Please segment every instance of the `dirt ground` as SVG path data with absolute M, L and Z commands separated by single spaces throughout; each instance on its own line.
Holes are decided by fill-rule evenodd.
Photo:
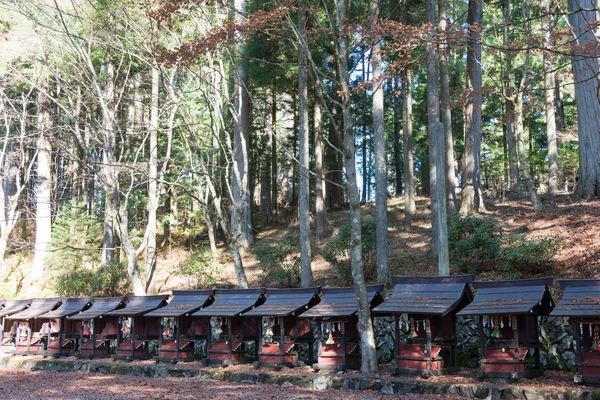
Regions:
M 372 391 L 344 391 L 332 389 L 321 391 L 317 391 L 285 385 L 241 384 L 211 380 L 188 378 L 150 378 L 104 375 L 80 373 L 38 371 L 34 372 L 11 369 L 0 369 L 0 398 L 5 400 L 14 399 L 74 400 L 135 399 L 240 399 L 244 400 L 257 399 L 265 400 L 274 399 L 328 399 L 343 398 L 347 400 L 386 399 L 450 400 L 458 397 L 427 395 L 385 395 Z

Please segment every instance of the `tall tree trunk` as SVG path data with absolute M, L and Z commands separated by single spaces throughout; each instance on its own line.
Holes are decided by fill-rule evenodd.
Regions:
M 438 0 L 439 28 L 443 37 L 439 58 L 440 82 L 441 91 L 440 96 L 441 117 L 444 129 L 445 143 L 445 160 L 447 200 L 448 213 L 452 213 L 456 212 L 457 195 L 456 194 L 457 180 L 455 168 L 455 163 L 451 111 L 450 87 L 448 67 L 448 53 L 450 50 L 446 38 L 445 39 L 447 25 L 446 4 L 446 0 Z
M 234 167 L 237 171 L 234 175 L 232 185 L 234 206 L 232 210 L 231 221 L 232 229 L 239 224 L 239 244 L 244 248 L 249 248 L 253 243 L 253 238 L 251 210 L 252 203 L 249 178 L 249 150 L 248 146 L 249 134 L 249 98 L 246 86 L 247 74 L 241 61 L 243 54 L 243 45 L 241 40 L 237 47 L 238 53 L 237 61 L 235 65 L 233 90 L 234 104 Z M 235 0 L 235 17 L 238 22 L 243 22 L 246 5 L 246 0 Z
M 515 123 L 517 142 L 517 148 L 520 164 L 520 170 L 528 190 L 532 204 L 534 212 L 538 212 L 542 209 L 542 205 L 539 200 L 536 191 L 535 185 L 532 177 L 530 173 L 530 170 L 524 143 L 523 108 L 523 98 L 520 90 L 518 96 L 515 102 Z M 526 79 L 525 75 L 523 79 Z
M 443 126 L 440 121 L 439 104 L 437 47 L 435 43 L 435 32 L 432 28 L 428 34 L 427 51 L 427 97 L 428 119 L 429 149 L 430 181 L 432 209 L 432 236 L 437 243 L 432 243 L 432 249 L 438 250 L 434 253 L 437 258 L 439 276 L 449 276 L 448 240 L 447 233 L 446 183 L 445 164 L 445 138 Z M 436 22 L 435 0 L 426 0 L 426 7 L 427 21 L 434 26 Z
M 599 93 L 600 83 L 597 78 L 600 72 L 600 61 L 595 51 L 598 44 L 596 33 L 598 20 L 594 0 L 568 0 L 569 21 L 573 30 L 575 41 L 572 45 L 572 66 L 574 78 L 578 121 L 579 155 L 579 172 L 578 192 L 581 197 L 600 196 L 600 99 Z
M 351 104 L 349 81 L 348 62 L 349 54 L 346 31 L 347 18 L 350 6 L 349 0 L 335 0 L 337 15 L 336 59 L 339 76 L 343 117 L 344 143 L 344 163 L 346 175 L 346 187 L 350 208 L 351 232 L 351 269 L 358 306 L 358 329 L 361 339 L 361 372 L 366 373 L 372 373 L 378 369 L 374 335 L 366 283 L 363 272 L 361 228 L 361 220 L 360 199 L 358 193 L 355 159 L 355 150 Z
M 278 193 L 277 186 L 277 113 L 276 96 L 275 85 L 273 85 L 273 89 L 271 109 L 271 128 L 272 126 L 271 135 L 271 213 L 276 222 L 278 217 L 277 203 Z
M 394 133 L 393 140 L 394 167 L 395 175 L 395 196 L 398 197 L 402 194 L 402 158 L 401 154 L 402 150 L 401 141 L 402 141 L 401 116 L 402 98 L 399 98 L 395 92 L 400 88 L 400 78 L 394 78 L 390 81 L 394 91 L 393 98 L 393 119 L 394 123 L 393 128 Z
M 50 107 L 49 100 L 45 92 L 46 88 L 42 88 L 38 93 L 38 128 L 37 151 L 37 177 L 36 200 L 36 239 L 34 259 L 31 274 L 31 278 L 38 278 L 43 276 L 45 271 L 46 258 L 48 254 L 48 247 L 51 241 L 51 236 L 52 220 L 51 216 L 52 210 L 52 172 L 51 167 L 52 151 L 52 147 L 50 139 L 52 134 L 52 122 L 50 114 Z
M 375 163 L 376 203 L 376 221 L 377 275 L 378 283 L 391 284 L 391 274 L 389 266 L 388 241 L 388 223 L 387 202 L 388 198 L 387 187 L 387 174 L 385 149 L 384 110 L 384 81 L 382 71 L 381 41 L 377 40 L 372 46 L 373 84 L 373 95 L 372 102 Z M 370 25 L 372 30 L 377 26 L 380 11 L 379 0 L 370 0 Z
M 158 182 L 158 170 L 157 166 L 158 158 L 158 128 L 159 106 L 159 70 L 158 65 L 154 64 L 152 68 L 151 87 L 150 121 L 149 144 L 149 154 L 148 213 L 147 232 L 146 230 L 147 240 L 146 281 L 145 286 L 146 292 L 150 294 L 155 294 L 154 276 L 156 268 L 156 247 L 157 211 L 159 203 Z
M 301 271 L 301 287 L 310 287 L 313 283 L 313 278 L 311 266 L 310 221 L 310 193 L 309 170 L 309 136 L 308 101 L 307 75 L 306 62 L 306 10 L 304 1 L 300 0 L 298 7 L 299 29 L 299 37 L 301 42 L 298 48 L 299 52 L 298 69 L 298 96 L 299 118 L 300 165 L 299 182 L 299 208 Z
M 414 197 L 415 193 L 415 187 L 413 155 L 413 134 L 412 97 L 412 71 L 406 68 L 403 72 L 404 76 L 403 91 L 403 136 L 404 144 L 403 148 L 404 162 L 405 199 L 405 224 L 410 227 L 412 223 L 413 218 L 416 213 L 416 206 Z
M 511 51 L 508 49 L 511 43 L 510 24 L 511 13 L 510 6 L 510 0 L 503 0 L 503 21 L 504 27 L 503 40 L 503 44 L 506 49 L 505 56 L 506 61 L 504 79 L 505 112 L 506 130 L 508 151 L 509 173 L 509 191 L 515 191 L 518 189 L 519 171 L 517 156 L 517 139 L 515 129 L 515 123 L 514 98 L 516 91 L 512 69 L 512 58 Z
M 126 203 L 121 203 L 118 207 L 118 214 L 116 219 L 117 223 L 117 231 L 120 242 L 127 259 L 127 273 L 132 286 L 133 291 L 136 296 L 141 296 L 146 295 L 145 286 L 142 279 L 139 268 L 136 250 L 132 243 L 128 233 L 129 226 Z
M 114 129 L 114 87 L 115 73 L 113 63 L 108 63 L 106 67 L 106 84 L 104 90 L 104 97 L 105 105 L 103 108 L 103 120 L 102 124 L 104 139 L 104 144 L 102 156 L 102 184 L 105 196 L 104 219 L 104 229 L 102 259 L 102 264 L 106 265 L 114 262 L 114 219 L 117 212 L 118 186 L 118 180 L 115 174 L 115 145 L 116 137 Z
M 557 76 L 555 75 L 554 89 L 555 109 L 556 130 L 559 132 L 565 132 L 565 114 L 563 100 L 562 95 L 561 84 Z M 559 145 L 557 142 L 557 148 Z
M 363 95 L 362 124 L 362 140 L 361 144 L 362 156 L 362 184 L 361 203 L 365 204 L 367 200 L 368 187 L 369 183 L 369 172 L 367 156 L 367 125 L 366 121 L 367 103 L 367 91 L 365 86 L 365 89 Z M 369 68 L 365 64 L 365 55 L 363 55 L 362 60 L 362 65 L 363 81 L 366 83 L 368 80 L 369 72 Z
M 547 50 L 543 51 L 545 79 L 545 90 L 546 128 L 548 151 L 548 191 L 551 193 L 558 191 L 558 174 L 557 151 L 556 127 L 554 97 L 554 83 L 555 77 L 553 64 L 550 51 Z M 541 0 L 542 16 L 542 28 L 545 49 L 551 49 L 551 44 L 550 18 L 549 11 L 549 0 Z
M 325 228 L 326 222 L 325 195 L 324 166 L 323 168 L 323 126 L 321 105 L 319 101 L 315 101 L 314 106 L 314 128 L 315 142 L 314 146 L 315 160 L 315 168 L 316 178 L 315 189 L 316 195 L 315 208 L 316 214 L 315 235 L 318 241 L 323 236 Z M 318 86 L 314 90 L 320 90 Z
M 467 97 L 465 121 L 465 143 L 463 157 L 463 187 L 462 202 L 460 210 L 461 214 L 469 214 L 483 206 L 480 201 L 480 168 L 481 148 L 482 100 L 482 73 L 481 62 L 482 58 L 481 39 L 481 34 L 483 18 L 483 0 L 469 0 L 468 21 L 469 28 L 468 38 L 467 67 Z

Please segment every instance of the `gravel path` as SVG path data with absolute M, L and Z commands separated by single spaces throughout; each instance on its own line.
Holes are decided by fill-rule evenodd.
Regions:
M 455 397 L 428 395 L 385 395 L 372 391 L 346 391 L 331 389 L 324 391 L 317 391 L 285 385 L 246 384 L 228 383 L 223 381 L 188 378 L 181 379 L 173 378 L 149 378 L 62 372 L 38 371 L 34 372 L 12 369 L 0 369 L 0 399 L 88 400 L 121 399 L 244 399 L 259 399 L 263 400 L 274 399 L 337 399 L 350 400 L 383 399 L 429 399 L 442 400 L 457 399 Z

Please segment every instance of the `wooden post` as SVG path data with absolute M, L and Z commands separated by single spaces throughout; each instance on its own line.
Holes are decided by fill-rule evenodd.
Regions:
M 320 357 L 322 353 L 322 348 L 323 336 L 322 338 L 323 333 L 321 328 L 322 326 L 323 321 L 321 320 L 320 319 L 318 323 L 317 321 L 318 326 L 317 333 L 318 342 L 317 343 L 318 347 L 317 356 Z
M 231 362 L 232 354 L 232 319 L 231 317 L 227 317 L 228 335 L 228 357 Z
M 457 318 L 455 313 L 451 313 L 451 317 L 453 321 L 452 327 L 453 326 L 451 349 L 451 363 L 453 364 L 450 366 L 454 368 L 457 367 L 456 354 L 457 342 L 455 338 L 456 338 L 457 332 Z M 447 337 L 443 336 L 443 342 L 445 342 Z
M 176 336 L 175 340 L 176 350 L 176 358 L 180 358 L 180 348 L 181 330 L 180 317 L 175 317 L 175 324 Z
M 343 366 L 346 367 L 347 363 L 347 339 L 346 335 L 345 322 L 341 324 L 342 342 L 342 352 L 343 356 L 342 361 Z
M 426 338 L 427 344 L 426 342 L 427 350 L 427 370 L 430 371 L 432 370 L 432 341 L 431 330 L 430 319 L 426 317 Z
M 280 329 L 280 361 L 283 365 L 284 361 L 284 357 L 285 351 L 284 352 L 285 336 L 284 323 L 284 319 L 283 317 L 279 317 Z
M 91 320 L 92 334 L 92 358 L 95 354 L 96 346 L 96 333 L 95 318 Z M 110 343 L 107 347 L 106 345 L 107 349 L 109 349 L 110 349 Z M 109 350 L 106 352 L 108 353 L 110 351 Z M 83 341 L 82 344 L 83 346 Z M 81 348 L 80 351 L 81 353 Z
M 514 353 L 513 357 L 515 364 L 514 368 L 517 375 L 520 371 L 519 356 L 519 338 L 518 323 L 517 324 L 518 318 L 519 317 L 515 316 L 512 322 L 513 333 L 514 349 Z M 526 320 L 527 316 L 525 316 Z
M 537 339 L 534 346 L 535 350 L 535 366 L 536 370 L 541 370 L 540 346 L 539 339 Z M 535 315 L 534 319 L 535 337 L 538 338 L 539 327 L 539 323 L 537 315 L 536 317 Z
M 395 336 L 395 342 L 394 340 L 395 346 L 394 352 L 395 354 L 396 368 L 399 368 L 399 361 L 400 337 L 400 333 L 399 322 L 400 318 L 396 315 L 394 315 Z
M 210 355 L 209 350 L 211 346 L 212 336 L 212 330 L 210 317 L 207 317 L 208 321 L 208 330 L 206 342 L 206 354 L 207 364 L 210 357 Z
M 262 353 L 264 343 L 263 336 L 263 326 L 262 317 L 257 317 L 256 320 L 258 325 L 257 327 L 258 339 L 258 343 L 256 351 L 256 356 L 259 362 L 260 360 L 260 353 Z
M 482 378 L 485 374 L 484 364 L 485 356 L 485 337 L 483 323 L 483 315 L 479 315 L 481 316 L 478 316 L 478 324 L 480 339 L 480 371 Z
M 577 326 L 575 326 L 576 336 L 576 341 L 577 363 L 577 368 L 578 374 L 582 375 L 582 336 L 580 330 Z

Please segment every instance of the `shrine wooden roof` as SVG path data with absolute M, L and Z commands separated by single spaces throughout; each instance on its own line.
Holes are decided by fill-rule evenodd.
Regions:
M 62 304 L 56 309 L 38 316 L 37 318 L 46 319 L 64 318 L 78 313 L 79 312 L 90 307 L 92 303 L 89 298 L 66 298 Z
M 440 277 L 393 277 L 392 282 L 396 285 L 390 298 L 373 309 L 374 315 L 388 315 L 404 313 L 434 315 L 445 315 L 451 312 L 456 312 L 460 310 L 473 300 L 473 295 L 468 283 L 473 280 L 473 275 L 456 275 Z
M 265 299 L 265 288 L 256 288 L 254 289 L 217 289 L 215 292 L 215 299 L 212 304 L 192 314 L 193 317 L 234 317 L 263 303 Z
M 126 303 L 125 307 L 108 312 L 102 315 L 111 316 L 119 316 L 128 317 L 141 316 L 160 307 L 166 306 L 169 295 L 157 295 L 155 296 L 131 296 L 127 297 Z
M 320 303 L 301 314 L 301 318 L 317 318 L 340 317 L 350 317 L 356 314 L 358 310 L 358 303 L 354 288 L 324 288 L 322 291 L 322 297 Z M 383 289 L 383 285 L 377 285 L 373 286 L 368 286 L 367 290 L 370 306 L 372 308 L 382 303 L 384 299 L 381 293 Z
M 502 281 L 484 281 L 472 282 L 472 284 L 477 290 L 474 301 L 457 314 L 460 315 L 471 316 L 480 315 L 515 315 L 522 314 L 547 315 L 551 312 L 555 305 L 547 286 L 552 283 L 552 278 L 537 278 L 535 279 L 512 280 Z
M 22 311 L 7 316 L 8 319 L 22 320 L 26 320 L 34 318 L 51 311 L 59 307 L 65 299 L 59 298 L 50 298 L 48 299 L 33 299 L 30 306 Z
M 92 303 L 91 307 L 85 310 L 73 315 L 69 317 L 69 319 L 80 320 L 85 320 L 94 319 L 100 317 L 105 314 L 116 309 L 124 307 L 125 303 L 125 297 L 118 297 L 116 298 L 91 298 L 90 300 Z
M 29 307 L 32 301 L 31 298 L 27 300 L 11 300 L 13 301 L 8 300 L 4 301 L 4 307 L 0 311 L 0 318 L 22 311 Z
M 321 287 L 312 287 L 314 288 L 290 289 L 267 289 L 267 298 L 264 304 L 246 312 L 242 315 L 249 317 L 260 317 L 264 316 L 283 317 L 290 315 L 299 315 L 316 304 L 320 301 L 319 292 Z
M 600 280 L 574 280 L 559 280 L 558 282 L 565 291 L 561 300 L 550 314 L 551 316 L 560 317 L 600 317 Z
M 187 291 L 179 290 L 172 290 L 172 297 L 168 304 L 145 315 L 147 317 L 178 317 L 192 313 L 211 304 L 214 300 L 214 290 L 191 290 Z

